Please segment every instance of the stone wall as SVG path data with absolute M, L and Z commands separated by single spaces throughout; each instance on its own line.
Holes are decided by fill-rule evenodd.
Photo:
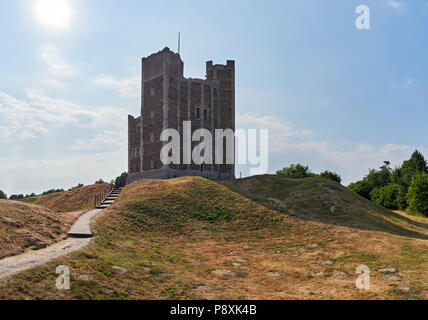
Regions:
M 141 117 L 135 118 L 129 114 L 128 119 L 128 172 L 131 173 L 140 172 L 141 154 L 142 151 L 140 141 Z
M 212 132 L 213 160 L 215 159 L 214 134 L 214 129 L 230 129 L 235 130 L 235 68 L 234 61 L 227 61 L 227 65 L 215 65 L 211 62 L 207 62 L 206 79 L 186 79 L 183 75 L 184 65 L 179 55 L 166 48 L 164 50 L 142 59 L 142 79 L 141 118 L 134 119 L 131 115 L 129 122 L 129 182 L 149 178 L 170 178 L 187 175 L 198 175 L 210 178 L 227 177 L 234 178 L 234 165 L 214 165 L 206 164 L 202 166 L 194 164 L 185 164 L 164 166 L 160 160 L 160 150 L 165 143 L 160 141 L 160 135 L 163 129 L 174 128 L 178 130 L 183 139 L 183 121 L 192 121 L 192 134 L 196 129 L 205 128 Z M 140 149 L 140 156 L 135 158 L 134 148 Z M 139 121 L 143 125 L 139 131 L 136 127 Z M 192 149 L 199 142 L 192 142 Z M 183 151 L 180 158 L 183 164 Z

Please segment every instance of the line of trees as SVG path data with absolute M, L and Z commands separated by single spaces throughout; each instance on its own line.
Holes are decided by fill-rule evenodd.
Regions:
M 416 149 L 409 160 L 404 161 L 401 166 L 391 169 L 389 161 L 384 161 L 383 165 L 377 170 L 372 168 L 367 175 L 361 180 L 350 184 L 347 188 L 376 203 L 390 209 L 395 209 L 406 210 L 412 213 L 428 215 L 428 167 L 427 162 L 422 154 Z

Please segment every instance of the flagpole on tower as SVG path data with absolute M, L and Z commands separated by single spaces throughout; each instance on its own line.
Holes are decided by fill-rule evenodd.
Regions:
M 178 36 L 178 54 L 180 54 L 180 50 L 181 40 L 181 35 L 179 31 Z

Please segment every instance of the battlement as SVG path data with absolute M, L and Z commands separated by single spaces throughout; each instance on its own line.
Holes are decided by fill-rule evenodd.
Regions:
M 213 61 L 207 61 L 206 64 L 206 68 L 207 70 L 212 69 L 218 69 L 225 70 L 223 69 L 231 70 L 235 70 L 235 61 L 233 60 L 227 60 L 227 61 L 226 65 L 220 64 L 213 64 Z
M 147 81 L 160 76 L 164 74 L 169 74 L 174 77 L 179 78 L 183 78 L 184 64 L 179 54 L 172 51 L 166 46 L 162 51 L 160 51 L 142 59 L 142 76 L 143 81 Z

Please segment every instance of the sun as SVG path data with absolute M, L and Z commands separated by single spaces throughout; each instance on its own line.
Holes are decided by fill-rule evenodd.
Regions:
M 38 20 L 46 26 L 55 28 L 60 29 L 68 29 L 70 26 L 71 10 L 67 0 L 37 0 L 36 7 L 36 13 Z

